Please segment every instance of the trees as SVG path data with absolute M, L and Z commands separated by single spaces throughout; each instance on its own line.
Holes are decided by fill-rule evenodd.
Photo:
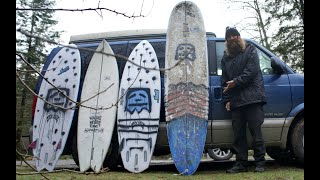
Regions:
M 263 2 L 258 0 L 228 0 L 226 1 L 229 5 L 230 4 L 229 8 L 232 7 L 233 11 L 235 12 L 234 10 L 239 11 L 245 11 L 246 16 L 236 25 L 242 30 L 245 31 L 253 37 L 250 37 L 264 46 L 268 49 L 271 50 L 271 44 L 270 46 L 271 38 L 268 33 L 270 26 L 271 26 L 269 22 L 265 20 L 267 19 L 264 9 L 265 6 Z M 242 13 L 244 12 L 240 12 L 238 13 Z
M 304 0 L 268 0 L 264 1 L 260 0 L 228 0 L 228 2 L 233 9 L 237 8 L 246 12 L 247 16 L 238 23 L 241 29 L 246 31 L 252 35 L 251 39 L 254 39 L 283 59 L 286 63 L 290 64 L 292 68 L 300 72 L 304 72 Z
M 304 72 L 304 0 L 270 0 L 266 0 L 265 10 L 269 15 L 267 21 L 271 23 L 275 22 L 280 25 L 274 36 L 272 37 L 276 44 L 273 44 L 273 51 L 279 54 L 285 62 L 289 63 L 295 69 L 299 71 Z
M 19 28 L 31 34 L 47 38 L 51 40 L 55 40 L 60 37 L 61 31 L 56 31 L 52 28 L 59 22 L 53 19 L 54 11 L 16 11 L 16 28 L 19 29 Z M 21 135 L 27 131 L 30 126 L 32 97 L 33 95 L 26 87 L 22 85 L 17 77 L 16 84 L 16 109 L 17 113 L 16 118 L 16 146 L 20 141 Z M 22 54 L 27 62 L 39 69 L 45 59 L 48 50 L 48 43 L 44 42 L 37 38 L 29 37 L 25 36 L 22 34 L 17 34 L 16 39 L 16 47 L 17 53 Z M 30 67 L 23 63 L 17 60 L 16 65 L 19 70 L 21 71 L 17 74 L 29 87 L 33 88 L 35 86 L 37 75 L 35 72 L 32 72 Z M 17 0 L 17 7 L 28 8 L 52 8 L 55 4 L 55 0 Z

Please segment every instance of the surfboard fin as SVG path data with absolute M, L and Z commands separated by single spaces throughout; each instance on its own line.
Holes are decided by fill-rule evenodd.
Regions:
M 62 140 L 60 138 L 60 140 L 56 148 L 56 150 L 61 149 Z
M 28 149 L 35 149 L 37 144 L 37 140 L 39 139 L 37 139 L 34 141 L 30 144 L 29 143 Z
M 54 151 L 54 152 L 48 164 L 48 165 L 52 166 L 54 161 L 55 161 L 56 157 L 56 151 Z

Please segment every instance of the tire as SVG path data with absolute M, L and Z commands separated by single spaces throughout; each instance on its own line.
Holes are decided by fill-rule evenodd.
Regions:
M 207 151 L 210 157 L 216 161 L 218 161 L 229 160 L 233 155 L 233 154 L 230 150 L 230 149 L 219 148 L 216 148 L 212 149 L 207 149 Z
M 279 163 L 282 164 L 286 164 L 290 162 L 292 162 L 292 153 L 290 151 L 286 150 L 281 150 L 280 148 L 276 147 L 267 147 L 266 150 L 267 154 L 273 159 Z
M 304 118 L 302 118 L 295 126 L 292 133 L 291 139 L 292 149 L 294 156 L 300 163 L 304 164 Z

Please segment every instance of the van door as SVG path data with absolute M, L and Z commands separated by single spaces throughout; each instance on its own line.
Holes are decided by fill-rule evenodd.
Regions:
M 210 76 L 209 79 L 210 90 L 209 99 L 209 123 L 211 123 L 212 135 L 212 144 L 217 145 L 231 144 L 233 136 L 232 132 L 231 123 L 231 113 L 226 111 L 222 94 L 221 79 L 221 73 L 222 75 L 221 66 L 221 59 L 223 55 L 224 47 L 224 41 L 218 42 L 220 41 L 208 40 L 208 45 L 209 71 Z
M 277 74 L 272 70 L 271 63 L 271 54 L 260 45 L 253 43 L 257 48 L 257 50 L 260 60 L 260 66 L 263 73 L 263 77 L 265 85 L 265 89 L 268 103 L 264 106 L 265 116 L 265 120 L 262 126 L 263 135 L 266 142 L 271 143 L 279 143 L 280 141 L 283 124 L 291 108 L 291 95 L 290 86 L 287 74 Z M 221 79 L 221 61 L 224 49 L 224 41 L 214 41 L 209 43 L 215 48 L 215 53 L 213 53 L 209 60 L 215 64 L 211 66 L 214 67 L 210 75 L 210 117 L 212 120 L 212 138 L 213 144 L 231 144 L 233 137 L 231 123 L 231 113 L 226 111 L 224 101 L 222 94 Z M 247 130 L 248 138 L 250 141 L 251 137 Z

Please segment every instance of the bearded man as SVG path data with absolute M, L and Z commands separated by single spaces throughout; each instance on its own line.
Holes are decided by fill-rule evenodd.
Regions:
M 266 99 L 262 74 L 259 63 L 259 58 L 255 46 L 247 42 L 241 38 L 239 33 L 236 28 L 227 27 L 225 37 L 226 41 L 224 55 L 221 62 L 222 70 L 222 83 L 226 110 L 231 111 L 232 117 L 233 138 L 233 142 L 231 150 L 236 156 L 236 161 L 232 168 L 225 171 L 228 173 L 248 172 L 248 148 L 246 132 L 247 124 L 252 138 L 251 148 L 254 150 L 255 168 L 255 172 L 263 172 L 265 163 L 265 145 L 261 130 L 261 126 L 264 121 L 264 114 L 263 105 L 267 103 Z

